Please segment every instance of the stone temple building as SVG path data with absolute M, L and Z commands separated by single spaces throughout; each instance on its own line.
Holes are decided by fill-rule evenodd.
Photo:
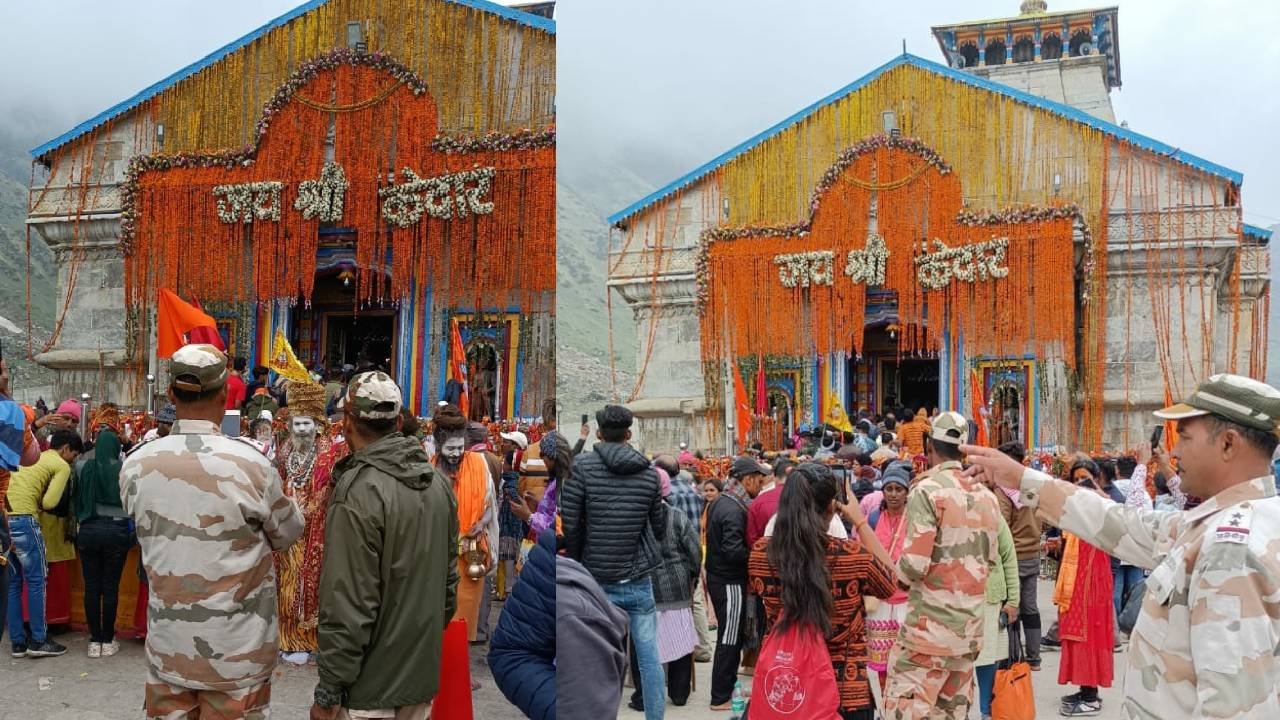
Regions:
M 1184 394 L 1210 373 L 1228 371 L 1264 378 L 1269 279 L 1269 232 L 1243 223 L 1240 204 L 1242 174 L 1179 148 L 1117 124 L 1109 94 L 1122 83 L 1118 8 L 1055 12 L 1032 0 L 1014 17 L 934 27 L 943 62 L 903 54 L 610 216 L 614 237 L 608 283 L 634 311 L 639 342 L 639 380 L 630 404 L 639 419 L 639 442 L 650 451 L 669 449 L 681 441 L 714 451 L 772 433 L 774 439 L 834 417 L 831 410 L 953 409 L 985 419 L 991 441 L 1020 440 L 1028 446 L 1116 449 L 1139 443 L 1151 432 L 1150 410 Z M 743 416 L 752 416 L 752 434 L 742 434 Z
M 55 394 L 144 406 L 149 373 L 166 388 L 165 365 L 155 354 L 156 296 L 166 288 L 211 314 L 231 355 L 266 365 L 276 331 L 282 331 L 307 368 L 381 365 L 402 385 L 407 407 L 423 416 L 446 394 L 451 338 L 458 337 L 485 413 L 495 419 L 538 415 L 542 399 L 554 392 L 554 273 L 519 273 L 512 257 L 535 267 L 553 267 L 555 235 L 555 29 L 550 2 L 509 8 L 484 0 L 309 0 L 31 151 L 36 168 L 27 223 L 32 242 L 48 243 L 58 267 L 57 297 L 31 299 L 55 306 L 58 327 L 34 360 L 57 371 Z

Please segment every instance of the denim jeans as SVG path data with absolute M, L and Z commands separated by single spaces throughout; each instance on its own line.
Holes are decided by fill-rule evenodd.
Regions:
M 1134 566 L 1121 564 L 1113 574 L 1113 602 L 1117 618 L 1123 607 L 1128 595 L 1145 576 L 1142 569 Z
M 9 518 L 13 547 L 10 553 L 7 572 L 9 581 L 7 617 L 10 639 L 14 645 L 41 644 L 46 640 L 45 603 L 45 588 L 46 574 L 45 549 L 40 527 L 35 517 L 26 515 L 17 515 Z M 29 642 L 24 628 L 22 598 L 24 586 L 27 592 L 31 637 Z
M 991 715 L 991 703 L 993 699 L 995 676 L 997 668 L 996 663 L 975 668 L 975 674 L 977 679 L 980 714 L 985 717 Z
M 635 649 L 643 690 L 645 720 L 662 720 L 665 712 L 665 678 L 658 654 L 657 635 L 657 612 L 650 578 L 623 583 L 602 585 L 602 589 L 611 602 L 628 614 L 631 641 Z
M 2 640 L 7 623 L 8 589 L 9 582 L 7 568 L 0 571 L 0 638 Z M 0 550 L 8 557 L 9 535 L 6 522 L 2 511 L 0 511 Z

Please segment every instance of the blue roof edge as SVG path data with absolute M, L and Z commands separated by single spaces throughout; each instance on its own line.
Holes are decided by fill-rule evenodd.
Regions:
M 1181 150 L 1165 143 L 1096 117 L 1070 106 L 1050 100 L 910 54 L 904 53 L 867 74 L 712 159 L 607 218 L 609 225 L 615 225 L 664 197 L 691 184 L 734 158 L 768 139 L 820 109 L 858 90 L 883 74 L 901 65 L 910 65 L 945 76 L 956 81 L 1010 97 L 1016 101 L 1066 117 L 1152 152 L 1166 156 L 1239 185 L 1243 183 L 1243 174 Z
M 309 0 L 301 5 L 220 48 L 201 59 L 180 69 L 129 98 L 110 107 L 59 136 L 31 150 L 30 155 L 36 159 L 162 92 L 182 80 L 193 75 L 247 45 L 263 35 L 324 4 L 330 0 Z M 444 0 L 450 3 L 492 13 L 499 16 L 555 35 L 555 21 L 506 7 L 487 0 Z
M 1265 241 L 1269 241 L 1273 237 L 1274 231 L 1266 228 L 1245 223 L 1243 225 L 1243 234 L 1257 237 Z

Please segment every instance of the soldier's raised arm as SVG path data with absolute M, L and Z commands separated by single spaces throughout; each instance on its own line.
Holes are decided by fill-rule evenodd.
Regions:
M 1090 544 L 1126 563 L 1149 570 L 1156 566 L 1163 557 L 1159 542 L 1175 536 L 1183 520 L 1181 513 L 1162 513 L 1151 510 L 1138 510 L 1112 501 L 1098 494 L 1054 478 L 1042 472 L 1028 468 L 1023 471 L 1020 489 L 1022 503 L 1035 509 L 1038 518 L 1073 534 Z
M 1178 533 L 1184 520 L 1181 513 L 1162 513 L 1151 510 L 1137 510 L 1112 501 L 1098 494 L 1024 466 L 993 448 L 966 445 L 961 447 L 972 466 L 964 472 L 970 475 L 986 474 L 1002 486 L 1020 489 L 1022 504 L 1035 509 L 1037 517 L 1043 521 L 1076 535 L 1086 542 L 1127 563 L 1146 569 L 1154 568 L 1163 558 L 1167 541 Z

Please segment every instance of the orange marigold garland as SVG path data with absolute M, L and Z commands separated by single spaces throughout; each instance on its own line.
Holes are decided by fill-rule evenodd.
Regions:
M 800 356 L 861 352 L 867 286 L 895 291 L 900 321 L 906 329 L 899 344 L 903 352 L 937 352 L 941 334 L 927 329 L 950 328 L 954 339 L 961 332 L 969 355 L 1034 353 L 1074 363 L 1074 235 L 1078 229 L 1091 242 L 1080 209 L 1074 205 L 1014 208 L 993 212 L 964 208 L 959 181 L 943 160 L 916 139 L 874 135 L 842 153 L 813 191 L 810 222 L 784 227 L 714 228 L 703 232 L 697 268 L 703 319 L 702 345 L 704 359 L 756 354 Z M 931 288 L 921 283 L 922 263 L 942 272 Z M 978 276 L 967 277 L 965 257 Z M 988 261 L 972 261 L 977 248 Z
M 554 263 L 554 129 L 468 138 L 439 136 L 437 107 L 424 82 L 391 57 L 341 49 L 319 57 L 303 66 L 283 85 L 263 111 L 254 147 L 228 153 L 137 156 L 130 164 L 123 196 L 122 244 L 125 252 L 128 302 L 147 303 L 159 286 L 207 300 L 266 302 L 283 297 L 309 300 L 315 275 L 316 246 L 322 221 L 355 231 L 359 302 L 403 300 L 430 283 L 440 306 L 534 312 L 550 310 L 554 271 L 514 273 L 513 256 Z M 331 138 L 332 161 L 326 161 L 326 138 Z

